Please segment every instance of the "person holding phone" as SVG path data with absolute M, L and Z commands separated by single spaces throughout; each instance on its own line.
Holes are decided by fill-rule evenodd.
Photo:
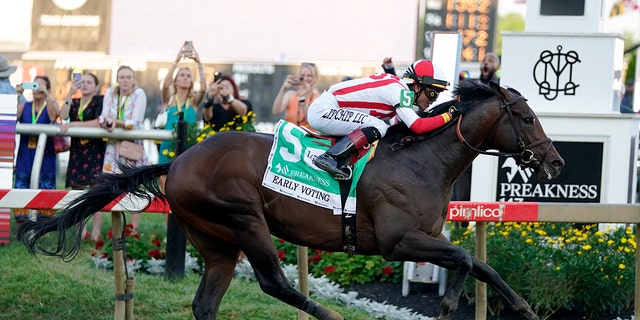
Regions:
M 212 126 L 215 131 L 219 131 L 225 124 L 231 121 L 238 115 L 243 116 L 252 110 L 252 105 L 248 99 L 242 99 L 239 95 L 239 89 L 231 75 L 221 75 L 218 80 L 212 83 L 209 87 L 203 107 L 203 117 L 204 123 Z
M 318 76 L 318 71 L 315 63 L 302 62 L 298 77 L 292 75 L 288 75 L 281 87 L 273 103 L 272 110 L 273 114 L 276 115 L 284 113 L 284 120 L 295 124 L 299 126 L 308 126 L 307 115 L 308 108 L 311 104 L 319 95 L 319 91 L 316 87 Z
M 17 121 L 21 123 L 34 124 L 50 124 L 58 118 L 58 104 L 51 92 L 51 84 L 48 76 L 36 76 L 34 81 L 38 83 L 37 89 L 33 90 L 33 100 L 18 104 L 17 109 Z M 14 187 L 18 189 L 30 189 L 31 174 L 36 152 L 36 148 L 38 141 L 38 135 L 27 135 L 21 134 L 16 160 L 15 173 L 15 182 Z M 40 171 L 39 184 L 34 188 L 45 189 L 56 189 L 56 155 L 54 150 L 52 137 L 48 137 L 46 143 Z M 17 222 L 25 221 L 28 217 L 28 211 L 21 213 L 13 212 Z M 53 210 L 49 211 L 41 210 L 38 217 L 40 219 L 55 213 Z
M 162 91 L 162 106 L 167 114 L 167 119 L 164 129 L 174 131 L 179 118 L 179 113 L 183 112 L 183 119 L 188 123 L 196 123 L 197 119 L 197 109 L 203 98 L 206 87 L 206 78 L 204 72 L 204 68 L 200 60 L 198 52 L 195 49 L 191 41 L 187 41 L 180 49 L 163 82 Z M 180 67 L 175 73 L 175 70 L 182 58 L 192 59 L 198 66 L 199 74 L 199 89 L 194 89 L 195 79 L 194 74 L 190 68 L 186 66 Z M 172 144 L 169 140 L 165 140 L 160 144 L 159 163 L 165 163 L 170 161 L 169 152 L 176 152 L 170 148 Z M 161 185 L 164 185 L 164 179 L 161 177 Z
M 60 111 L 60 118 L 70 121 L 61 125 L 61 131 L 65 132 L 72 127 L 100 127 L 99 120 L 103 106 L 103 96 L 98 94 L 99 88 L 99 80 L 94 73 L 74 73 L 72 77 L 73 80 Z M 66 187 L 75 190 L 84 190 L 95 184 L 95 177 L 102 172 L 106 143 L 100 138 L 84 138 L 72 137 L 71 141 L 69 158 L 66 176 Z M 93 217 L 93 225 L 90 239 L 96 243 L 100 238 L 100 232 L 103 213 L 98 211 Z M 82 94 L 80 98 L 71 98 L 79 89 Z M 86 228 L 83 233 L 86 238 L 89 234 Z

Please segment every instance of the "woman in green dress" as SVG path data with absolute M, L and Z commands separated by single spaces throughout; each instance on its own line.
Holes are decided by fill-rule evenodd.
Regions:
M 184 120 L 188 123 L 196 123 L 197 108 L 203 98 L 206 87 L 206 80 L 204 74 L 204 69 L 198 54 L 192 46 L 188 47 L 184 46 L 180 50 L 175 61 L 171 66 L 164 80 L 162 90 L 162 103 L 167 113 L 167 120 L 164 129 L 173 131 L 177 124 L 180 111 L 184 113 Z M 179 62 L 183 57 L 194 60 L 198 65 L 200 84 L 198 90 L 194 90 L 194 75 L 189 67 L 183 67 L 179 68 L 174 77 L 174 72 Z M 159 163 L 165 163 L 171 160 L 175 155 L 174 144 L 169 140 L 165 140 L 160 144 Z M 164 179 L 161 179 L 161 184 L 163 185 Z

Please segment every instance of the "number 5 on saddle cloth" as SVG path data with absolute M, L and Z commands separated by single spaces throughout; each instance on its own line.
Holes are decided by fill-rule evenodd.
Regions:
M 335 140 L 334 138 L 312 135 L 310 131 L 301 128 L 291 123 L 281 120 L 276 125 L 274 133 L 274 142 L 269 156 L 267 169 L 263 178 L 262 185 L 272 190 L 321 207 L 333 210 L 334 215 L 339 215 L 343 214 L 339 182 L 328 173 L 318 168 L 313 164 L 312 160 L 325 152 Z M 344 214 L 354 214 L 356 207 L 356 193 L 355 188 L 367 161 L 374 156 L 375 144 L 369 150 L 358 158 L 353 165 L 352 182 L 344 206 Z

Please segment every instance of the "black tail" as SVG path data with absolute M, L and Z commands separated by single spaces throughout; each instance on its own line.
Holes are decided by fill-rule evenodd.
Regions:
M 123 174 L 103 174 L 98 185 L 83 193 L 71 202 L 52 219 L 40 222 L 26 221 L 17 229 L 17 239 L 25 244 L 32 254 L 40 253 L 50 256 L 58 256 L 67 261 L 72 260 L 78 253 L 82 239 L 82 230 L 84 225 L 92 215 L 101 210 L 124 193 L 128 193 L 135 197 L 144 198 L 150 202 L 154 196 L 164 201 L 165 197 L 157 182 L 157 178 L 162 175 L 166 175 L 171 163 L 161 164 L 135 168 L 127 167 L 122 167 Z M 38 240 L 51 231 L 58 232 L 57 243 L 52 245 L 54 249 L 48 249 L 47 243 L 41 244 Z M 66 230 L 75 226 L 68 235 Z M 68 238 L 76 241 L 67 242 Z

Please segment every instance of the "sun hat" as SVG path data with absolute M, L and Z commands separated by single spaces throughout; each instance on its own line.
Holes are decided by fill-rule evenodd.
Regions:
M 8 58 L 4 55 L 0 55 L 0 77 L 8 77 L 12 74 L 17 70 L 17 66 L 14 66 L 10 65 Z

